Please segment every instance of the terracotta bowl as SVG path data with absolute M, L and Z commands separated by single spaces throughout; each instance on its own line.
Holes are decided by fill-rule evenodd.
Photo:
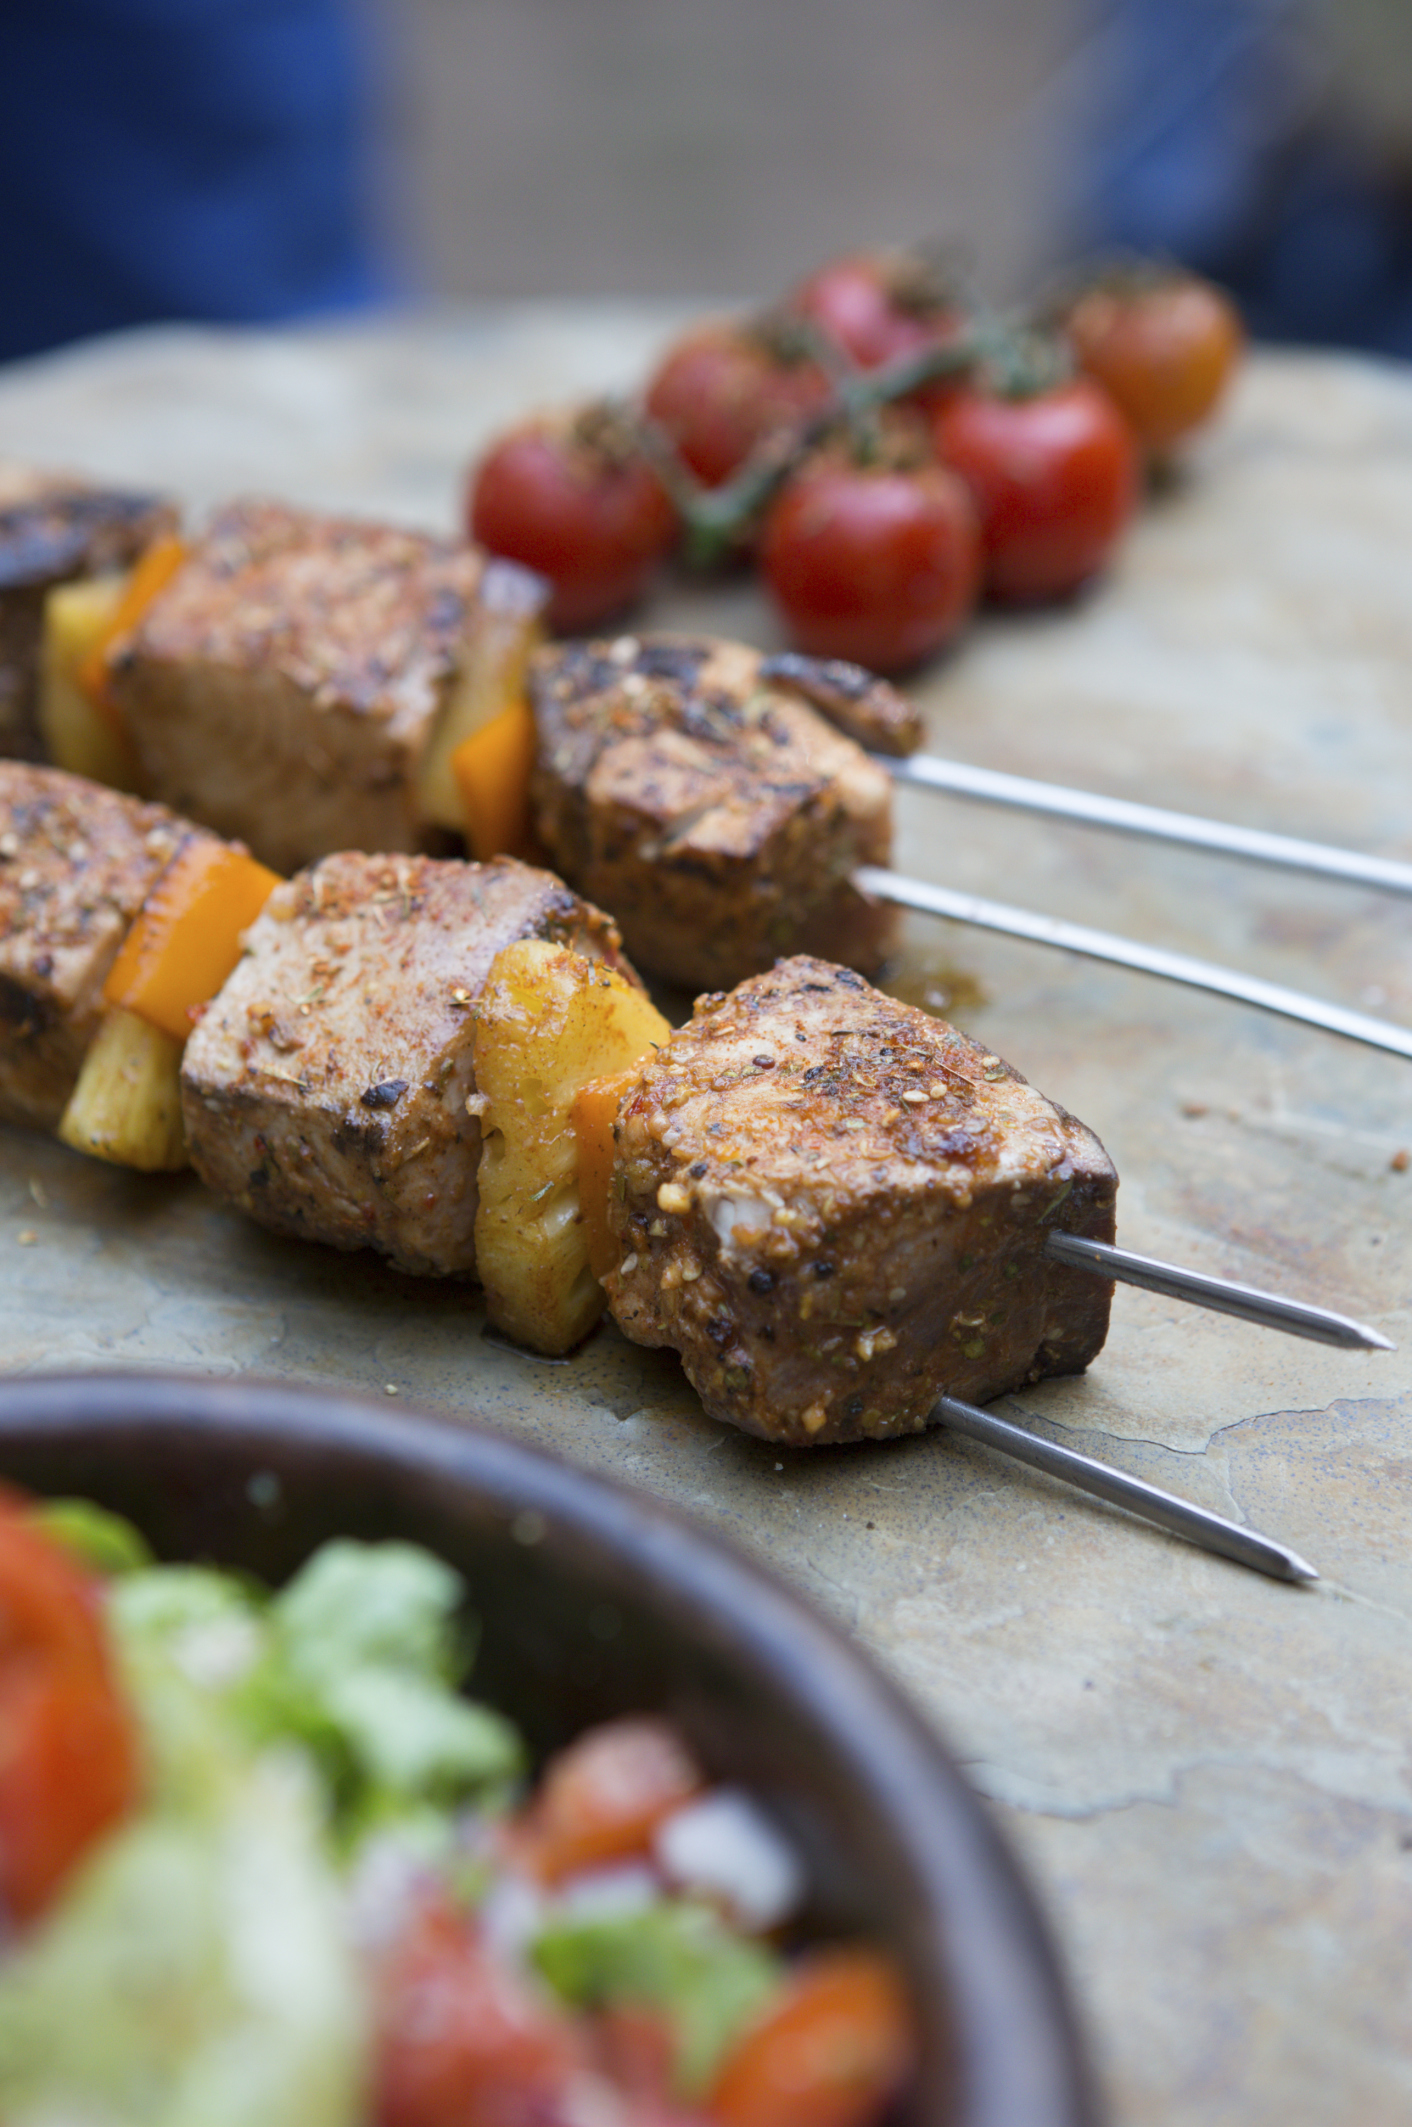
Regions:
M 781 1586 L 647 1497 L 598 1481 L 486 1431 L 351 1397 L 270 1383 L 130 1375 L 20 1378 L 0 1383 L 0 1476 L 38 1493 L 88 1496 L 134 1519 L 163 1557 L 210 1559 L 279 1582 L 322 1540 L 335 1534 L 416 1539 L 465 1573 L 482 1631 L 473 1689 L 514 1718 L 539 1752 L 605 1716 L 652 1707 L 677 1720 L 710 1771 L 745 1783 L 781 1818 L 805 1853 L 813 1888 L 805 1925 L 811 1934 L 865 1934 L 892 1947 L 910 1976 L 925 2036 L 919 2085 L 898 2114 L 905 2127 L 1092 2127 L 1099 2113 L 1053 1950 L 1032 1898 L 980 1804 L 928 1729 L 853 1647 Z

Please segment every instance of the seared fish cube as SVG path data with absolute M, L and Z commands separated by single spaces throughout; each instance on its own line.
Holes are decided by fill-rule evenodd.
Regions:
M 223 833 L 243 839 L 263 862 L 286 872 L 334 851 L 402 852 L 423 848 L 438 834 L 418 786 L 418 774 L 478 632 L 479 601 L 488 565 L 477 549 L 402 529 L 306 513 L 273 503 L 243 503 L 221 513 L 110 660 L 110 690 L 127 727 L 148 790 Z M 538 599 L 535 579 L 521 571 L 528 626 Z
M 497 952 L 515 940 L 536 936 L 617 965 L 619 937 L 610 922 L 548 874 L 505 858 L 483 866 L 407 855 L 376 857 L 345 853 L 330 857 L 278 888 L 246 936 L 246 954 L 188 1041 L 182 1072 L 183 1113 L 192 1164 L 211 1188 L 269 1228 L 343 1248 L 372 1247 L 407 1272 L 472 1276 L 480 1137 L 473 1064 L 475 1004 Z
M 145 804 L 55 770 L 14 762 L 0 764 L 0 1120 L 51 1129 L 61 1118 L 102 1015 L 102 987 L 119 949 L 151 886 L 194 830 L 159 806 Z
M 68 477 L 0 462 L 0 755 L 38 760 L 43 754 L 38 725 L 38 675 L 45 596 L 57 584 L 124 569 L 154 538 L 175 528 L 175 511 L 154 496 L 93 486 Z
M 576 888 L 613 909 L 635 962 L 668 982 L 690 989 L 730 985 L 792 951 L 818 952 L 871 973 L 880 967 L 896 936 L 896 913 L 864 899 L 850 882 L 857 865 L 887 865 L 891 846 L 891 778 L 806 704 L 793 687 L 768 683 L 757 651 L 725 642 L 625 638 L 617 642 L 546 647 L 533 661 L 531 682 L 538 729 L 534 824 L 550 858 Z
M 1044 1244 L 1053 1227 L 1111 1242 L 1117 1175 L 1096 1137 L 989 1052 L 939 1020 L 878 993 L 853 972 L 801 956 L 725 995 L 700 999 L 693 1020 L 654 1056 L 618 1117 L 612 1222 L 623 1256 L 604 1281 L 613 1315 L 634 1341 L 673 1347 L 710 1414 L 768 1439 L 800 1445 L 879 1438 L 921 1430 L 942 1393 L 980 1402 L 1048 1375 L 1082 1371 L 1105 1342 L 1112 1286 L 1048 1260 Z

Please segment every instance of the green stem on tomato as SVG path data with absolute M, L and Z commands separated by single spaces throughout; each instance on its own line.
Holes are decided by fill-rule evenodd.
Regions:
M 705 487 L 686 469 L 661 426 L 641 416 L 638 427 L 641 444 L 672 498 L 684 528 L 682 555 L 689 567 L 703 570 L 716 566 L 739 546 L 746 529 L 807 451 L 832 429 L 844 425 L 861 438 L 865 452 L 875 431 L 877 410 L 942 377 L 961 374 L 992 357 L 996 343 L 995 328 L 982 323 L 949 343 L 911 355 L 876 370 L 843 370 L 835 360 L 829 364 L 834 386 L 830 400 L 810 418 L 765 440 L 731 479 L 715 489 Z

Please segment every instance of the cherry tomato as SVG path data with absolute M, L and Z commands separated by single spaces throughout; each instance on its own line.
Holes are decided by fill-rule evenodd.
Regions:
M 864 1949 L 818 1952 L 794 1969 L 779 2000 L 740 2039 L 719 2070 L 706 2110 L 718 2127 L 874 2127 L 890 2098 L 900 2089 L 913 2064 L 915 2044 L 910 2013 L 902 1984 L 889 1959 Z
M 788 333 L 721 322 L 696 329 L 670 348 L 648 384 L 645 408 L 670 438 L 687 467 L 704 486 L 717 487 L 727 481 L 765 440 L 797 428 L 829 403 L 832 387 L 820 367 L 790 350 Z
M 822 266 L 789 297 L 788 308 L 812 320 L 861 369 L 873 369 L 954 341 L 965 327 L 965 317 L 940 274 L 926 259 L 905 254 L 878 252 L 849 255 Z M 953 386 L 944 378 L 918 391 L 918 401 L 944 397 Z
M 964 486 L 954 474 L 935 463 L 863 465 L 840 454 L 822 453 L 799 469 L 782 488 L 765 518 L 759 558 L 765 583 L 793 645 L 810 655 L 846 659 L 882 673 L 903 669 L 936 652 L 956 634 L 974 605 L 981 571 L 975 515 Z
M 967 482 L 979 517 L 988 595 L 1003 602 L 1024 603 L 1060 598 L 1075 591 L 1101 568 L 1133 512 L 1138 488 L 1136 451 L 1128 426 L 1104 391 L 1087 379 L 1077 379 L 1025 397 L 1007 398 L 971 391 L 957 395 L 937 414 L 935 432 L 939 454 Z
M 0 1908 L 24 1922 L 41 1913 L 87 1848 L 131 1808 L 137 1791 L 137 1754 L 132 1724 L 111 1669 L 95 1590 L 65 1552 L 26 1520 L 12 1499 L 0 1500 Z
M 548 1763 L 524 1833 L 528 1857 L 540 1875 L 551 1882 L 569 1873 L 648 1852 L 656 1825 L 700 1791 L 704 1778 L 674 1730 L 663 1721 L 628 1718 L 589 1730 Z
M 570 2079 L 586 2064 L 586 2045 L 569 2019 L 556 2011 L 514 1973 L 498 1963 L 454 1912 L 432 1900 L 416 1913 L 375 1974 L 378 2034 L 375 2067 L 377 2127 L 548 2127 L 563 2116 L 560 2103 Z
M 590 626 L 633 603 L 676 540 L 677 515 L 661 481 L 616 410 L 596 404 L 572 415 L 531 420 L 495 441 L 472 472 L 467 510 L 469 536 L 491 552 L 522 563 L 546 577 L 553 588 L 550 625 L 567 632 Z
M 1197 276 L 1178 275 L 1155 280 L 1099 284 L 1078 298 L 1065 319 L 1065 329 L 1082 368 L 1108 391 L 1149 453 L 1162 456 L 1211 416 L 1231 378 L 1243 345 L 1243 328 L 1234 307 L 1218 289 Z

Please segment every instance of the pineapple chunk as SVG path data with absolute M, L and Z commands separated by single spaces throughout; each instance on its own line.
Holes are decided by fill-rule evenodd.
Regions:
M 418 797 L 426 819 L 461 834 L 466 830 L 460 787 L 450 761 L 457 747 L 524 695 L 528 658 L 540 639 L 539 617 L 544 596 L 539 581 L 521 570 L 499 567 L 493 562 L 487 566 L 478 607 L 462 655 L 459 672 L 422 759 L 418 773 Z
M 50 590 L 45 601 L 38 726 L 49 758 L 58 767 L 121 790 L 135 791 L 137 784 L 134 759 L 116 730 L 102 717 L 77 681 L 78 668 L 111 627 L 128 582 L 128 575 L 113 575 L 75 581 Z
M 145 1171 L 174 1171 L 188 1165 L 180 1098 L 179 1075 L 184 1044 L 125 1009 L 109 1009 L 85 1057 L 80 1075 L 58 1127 L 59 1138 L 77 1150 L 117 1164 Z
M 577 1141 L 571 1118 L 574 1096 L 585 1082 L 624 1070 L 671 1033 L 668 1024 L 644 994 L 601 964 L 540 939 L 515 942 L 496 955 L 477 1009 L 473 1059 L 483 1133 L 475 1239 L 477 1265 L 492 1325 L 537 1352 L 563 1354 L 588 1333 L 602 1308 L 603 1294 L 589 1267 L 588 1234 L 579 1205 Z

